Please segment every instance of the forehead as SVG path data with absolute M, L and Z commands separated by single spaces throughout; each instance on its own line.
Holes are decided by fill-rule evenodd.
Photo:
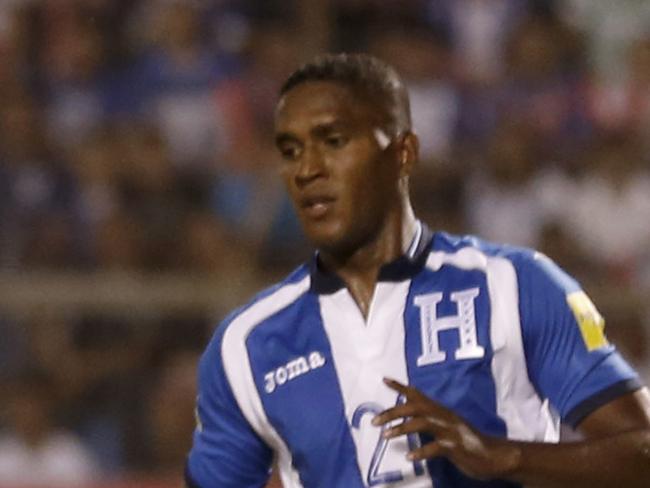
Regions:
M 284 95 L 280 100 L 277 107 L 275 120 L 276 132 L 299 132 L 318 125 L 336 122 L 348 125 L 362 125 L 373 126 L 376 122 L 376 115 L 366 100 L 355 93 L 354 89 L 342 83 L 327 81 L 309 81 L 296 86 Z

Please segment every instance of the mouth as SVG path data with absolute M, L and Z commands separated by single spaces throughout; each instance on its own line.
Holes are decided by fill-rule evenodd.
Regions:
M 316 195 L 303 198 L 300 203 L 300 207 L 303 213 L 308 217 L 312 219 L 317 219 L 325 217 L 332 207 L 335 201 L 335 198 L 323 195 Z

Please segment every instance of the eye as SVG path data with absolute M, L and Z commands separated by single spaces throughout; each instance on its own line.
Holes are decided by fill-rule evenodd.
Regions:
M 341 134 L 330 134 L 325 137 L 325 143 L 328 147 L 335 148 L 340 148 L 346 145 L 349 139 L 345 136 Z
M 300 147 L 296 144 L 285 144 L 277 146 L 282 158 L 286 161 L 295 161 L 300 155 Z

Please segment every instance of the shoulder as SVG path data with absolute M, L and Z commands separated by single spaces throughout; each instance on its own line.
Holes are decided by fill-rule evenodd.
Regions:
M 568 293 L 579 290 L 579 284 L 546 255 L 534 249 L 490 242 L 473 235 L 455 235 L 443 232 L 439 232 L 434 235 L 431 245 L 429 263 L 438 266 L 448 263 L 467 268 L 486 270 L 510 267 L 514 272 L 520 285 L 533 282 L 541 286 L 545 285 L 559 288 Z
M 456 235 L 445 232 L 436 232 L 431 243 L 431 251 L 452 254 L 460 252 L 471 252 L 484 255 L 486 258 L 491 257 L 499 257 L 511 260 L 524 259 L 533 259 L 537 251 L 529 248 L 521 247 L 505 244 L 491 242 L 474 235 Z
M 231 312 L 217 327 L 208 349 L 221 348 L 224 341 L 244 341 L 251 331 L 271 318 L 280 311 L 300 299 L 309 290 L 311 282 L 308 265 L 304 264 L 296 269 L 283 280 L 259 292 L 247 303 Z
M 199 362 L 199 388 L 204 398 L 211 398 L 213 408 L 217 401 L 229 401 L 234 405 L 236 393 L 242 388 L 252 387 L 253 382 L 249 367 L 242 367 L 249 363 L 247 340 L 252 332 L 272 319 L 277 313 L 298 300 L 309 290 L 310 282 L 309 268 L 304 264 L 279 283 L 260 292 L 246 304 L 230 313 L 217 327 Z

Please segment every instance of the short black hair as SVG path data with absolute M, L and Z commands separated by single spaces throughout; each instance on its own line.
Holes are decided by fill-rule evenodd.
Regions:
M 361 53 L 322 54 L 300 67 L 289 76 L 280 89 L 280 98 L 297 86 L 310 81 L 329 81 L 343 84 L 356 91 L 358 95 L 377 108 L 383 107 L 390 130 L 395 135 L 411 130 L 411 119 L 410 106 L 408 94 L 403 82 L 395 69 L 383 61 L 373 56 Z

